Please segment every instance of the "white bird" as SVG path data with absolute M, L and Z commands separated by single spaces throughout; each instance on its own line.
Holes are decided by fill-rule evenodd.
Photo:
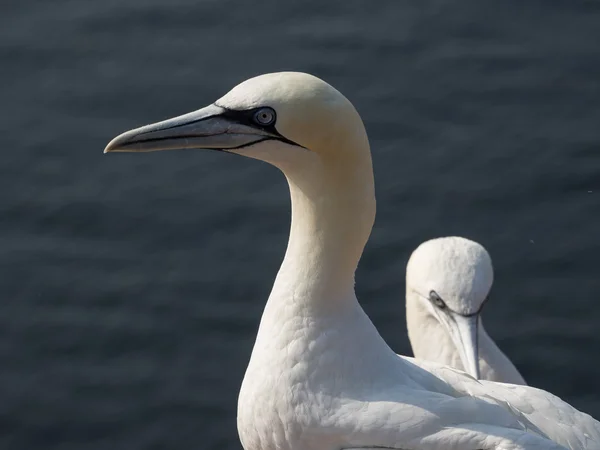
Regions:
M 374 183 L 369 145 L 363 122 L 352 104 L 328 83 L 308 74 L 288 72 L 258 76 L 241 83 L 216 102 L 195 112 L 127 132 L 113 139 L 104 151 L 148 151 L 188 148 L 216 149 L 263 160 L 281 169 L 287 179 L 292 201 L 291 228 L 287 251 L 264 310 L 250 361 L 240 390 L 238 402 L 238 431 L 244 450 L 420 449 L 600 449 L 600 423 L 549 393 L 535 388 L 475 380 L 465 373 L 449 367 L 396 355 L 387 345 L 357 301 L 354 289 L 354 273 L 375 219 Z
M 476 242 L 460 237 L 442 237 L 424 242 L 413 252 L 407 265 L 406 278 L 406 318 L 409 337 L 415 358 L 432 361 L 466 371 L 475 378 L 522 385 L 526 384 L 520 373 L 485 331 L 481 317 L 482 308 L 488 299 L 494 276 L 491 258 L 485 248 Z

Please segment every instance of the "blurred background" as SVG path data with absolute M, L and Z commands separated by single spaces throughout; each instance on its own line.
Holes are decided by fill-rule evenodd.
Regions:
M 215 152 L 192 151 L 102 155 L 108 141 L 125 130 L 196 109 L 217 99 L 240 81 L 264 72 L 291 70 L 311 72 L 337 87 L 354 103 L 364 119 L 372 144 L 378 199 L 378 218 L 357 275 L 357 295 L 381 333 L 397 352 L 411 355 L 404 319 L 404 272 L 410 252 L 425 239 L 454 234 L 477 240 L 490 250 L 497 279 L 483 317 L 488 331 L 532 385 L 555 393 L 585 412 L 600 418 L 598 348 L 600 344 L 599 270 L 600 188 L 600 2 L 587 0 L 459 0 L 261 2 L 186 0 L 21 0 L 0 4 L 0 99 L 2 158 L 0 165 L 0 447 L 4 449 L 240 449 L 235 420 L 237 395 L 264 305 L 285 249 L 289 227 L 289 198 L 284 176 L 264 163 Z

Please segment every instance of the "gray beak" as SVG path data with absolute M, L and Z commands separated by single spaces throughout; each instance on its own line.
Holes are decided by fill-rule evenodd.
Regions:
M 468 316 L 454 315 L 456 333 L 455 344 L 458 348 L 460 353 L 462 362 L 466 372 L 475 378 L 480 380 L 480 372 L 478 348 L 478 315 Z
M 458 352 L 465 371 L 475 378 L 480 380 L 480 372 L 478 348 L 478 327 L 479 315 L 464 316 L 451 311 L 443 311 L 438 316 L 446 327 Z
M 210 105 L 199 110 L 177 117 L 128 131 L 116 137 L 106 147 L 103 153 L 114 152 L 144 152 L 180 149 L 203 149 L 230 150 L 247 146 L 268 139 L 275 139 L 279 137 L 266 130 L 250 126 L 235 120 L 235 112 L 215 105 Z

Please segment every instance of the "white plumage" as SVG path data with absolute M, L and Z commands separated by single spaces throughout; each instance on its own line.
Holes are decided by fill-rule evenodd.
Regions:
M 407 265 L 406 284 L 406 315 L 409 338 L 415 357 L 451 366 L 469 372 L 474 378 L 517 384 L 526 384 L 520 373 L 490 337 L 484 328 L 481 316 L 482 309 L 489 297 L 493 279 L 492 260 L 485 248 L 476 242 L 460 237 L 443 237 L 423 242 L 412 254 Z
M 282 170 L 288 181 L 292 203 L 291 229 L 287 251 L 263 313 L 255 344 L 238 399 L 238 431 L 245 450 L 328 450 L 368 448 L 418 449 L 600 449 L 600 423 L 548 393 L 536 389 L 476 380 L 461 371 L 396 355 L 385 343 L 357 301 L 354 290 L 354 273 L 375 219 L 375 195 L 369 144 L 362 120 L 350 102 L 330 85 L 311 75 L 289 72 L 264 75 L 245 81 L 209 107 L 176 118 L 127 132 L 111 141 L 105 151 L 148 151 L 181 148 L 214 148 L 267 161 Z

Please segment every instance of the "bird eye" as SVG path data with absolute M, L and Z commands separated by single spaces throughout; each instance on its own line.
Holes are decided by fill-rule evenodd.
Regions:
M 436 292 L 432 290 L 429 295 L 430 301 L 437 307 L 441 309 L 442 309 L 446 308 L 446 304 Z
M 276 118 L 276 115 L 274 110 L 270 108 L 262 108 L 255 112 L 254 117 L 254 122 L 262 126 L 266 126 L 270 125 L 274 123 Z

